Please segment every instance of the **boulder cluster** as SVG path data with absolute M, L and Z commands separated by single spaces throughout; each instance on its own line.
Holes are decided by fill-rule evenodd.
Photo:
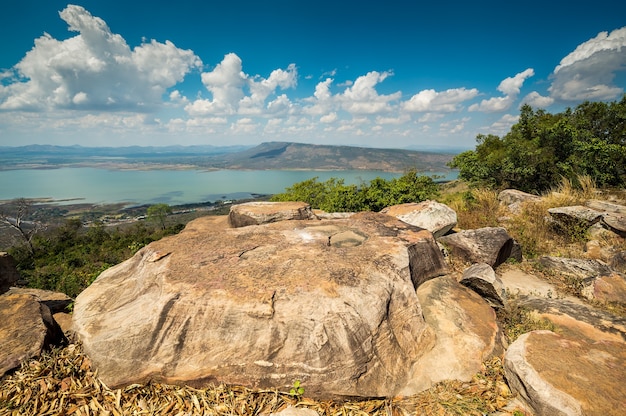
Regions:
M 446 205 L 433 201 L 389 207 L 379 213 L 332 214 L 317 211 L 300 202 L 254 202 L 232 206 L 229 216 L 199 218 L 189 223 L 181 233 L 149 244 L 127 260 L 103 272 L 96 281 L 75 299 L 71 318 L 63 311 L 72 300 L 62 295 L 41 291 L 11 288 L 19 277 L 9 255 L 0 256 L 0 312 L 0 351 L 0 376 L 18 366 L 21 361 L 39 355 L 43 349 L 71 337 L 79 340 L 103 382 L 112 388 L 153 381 L 194 385 L 225 383 L 261 389 L 274 388 L 288 390 L 298 380 L 310 397 L 325 398 L 412 396 L 443 380 L 470 380 L 490 357 L 503 356 L 506 378 L 521 407 L 539 415 L 617 414 L 616 410 L 626 408 L 626 320 L 601 305 L 626 306 L 626 252 L 605 252 L 588 259 L 545 257 L 538 259 L 543 268 L 580 284 L 582 297 L 561 295 L 553 285 L 517 267 L 500 265 L 522 261 L 521 247 L 502 227 L 458 230 L 456 213 Z M 626 207 L 592 200 L 585 206 L 551 209 L 546 214 L 555 227 L 597 229 L 622 237 L 626 236 Z M 509 344 L 496 314 L 509 310 L 513 304 L 550 323 L 552 329 L 527 332 Z M 522 202 L 538 197 L 511 190 L 500 193 L 500 201 L 514 213 Z M 452 260 L 466 265 L 461 273 L 449 267 Z M 604 250 L 591 244 L 589 250 Z

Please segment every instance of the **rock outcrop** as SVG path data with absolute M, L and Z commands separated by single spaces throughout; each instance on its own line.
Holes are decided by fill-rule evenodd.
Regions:
M 39 356 L 43 350 L 51 345 L 59 345 L 64 339 L 62 332 L 52 317 L 49 308 L 40 302 L 35 296 L 26 294 L 5 294 L 0 297 L 0 348 L 0 377 L 8 371 L 18 367 L 22 361 Z
M 382 214 L 358 213 L 344 220 L 290 220 L 250 227 L 230 228 L 224 217 L 206 217 L 193 221 L 179 234 L 153 243 L 139 251 L 134 257 L 106 271 L 76 299 L 74 310 L 74 329 L 105 383 L 116 386 L 153 379 L 169 382 L 205 383 L 211 381 L 255 387 L 288 387 L 296 380 L 301 380 L 309 396 L 392 396 L 402 391 L 410 394 L 411 368 L 433 346 L 434 334 L 424 320 L 415 284 L 429 279 L 418 275 L 423 260 L 415 247 L 437 247 L 431 233 Z M 442 256 L 438 249 L 429 256 Z
M 431 231 L 436 238 L 443 236 L 455 227 L 457 223 L 457 216 L 456 212 L 446 205 L 435 201 L 428 200 L 418 203 L 407 203 L 384 208 L 381 213 L 393 216 L 405 222 Z
M 485 263 L 476 263 L 468 268 L 464 271 L 460 281 L 461 284 L 470 288 L 481 296 L 494 308 L 503 308 L 506 304 L 506 296 L 503 284 L 501 280 L 496 274 L 492 267 Z
M 459 232 L 441 237 L 437 240 L 447 246 L 452 254 L 469 263 L 485 263 L 494 268 L 500 265 L 510 257 L 514 246 L 514 240 L 503 227 L 486 227 L 481 229 L 459 231 Z

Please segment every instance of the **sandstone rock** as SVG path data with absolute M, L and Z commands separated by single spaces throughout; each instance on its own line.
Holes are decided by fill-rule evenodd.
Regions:
M 491 356 L 503 352 L 503 347 L 494 310 L 476 293 L 461 285 L 452 278 L 447 276 L 428 281 L 418 288 L 417 293 L 426 321 L 436 334 L 436 342 L 433 348 L 429 351 L 412 366 L 410 381 L 401 394 L 410 395 L 429 388 L 435 383 L 445 380 L 460 380 L 469 381 L 473 375 L 480 371 L 483 362 Z
M 611 341 L 626 342 L 626 319 L 608 313 L 585 304 L 578 300 L 571 299 L 540 298 L 531 296 L 517 299 L 519 305 L 531 311 L 533 315 L 540 319 L 545 318 L 554 324 L 558 333 L 575 338 L 587 338 L 597 342 Z
M 0 252 L 0 294 L 6 292 L 11 286 L 15 285 L 20 278 L 19 272 L 17 270 L 15 261 L 11 255 L 5 252 Z
M 53 314 L 53 318 L 60 328 L 63 333 L 67 336 L 73 334 L 72 315 L 68 313 L 62 312 L 58 312 Z
M 485 263 L 476 263 L 465 270 L 460 281 L 461 284 L 471 289 L 478 294 L 490 304 L 493 308 L 501 308 L 505 306 L 506 302 L 506 296 L 502 282 L 495 272 L 492 267 Z
M 626 389 L 623 382 L 626 378 L 626 351 L 625 344 L 618 342 L 593 342 L 584 338 L 574 338 L 548 331 L 533 331 L 518 338 L 507 350 L 504 361 L 505 375 L 513 391 L 519 394 L 534 411 L 538 415 L 601 415 L 622 414 L 625 405 Z
M 302 202 L 275 202 L 255 201 L 247 203 L 235 205 L 230 208 L 229 218 L 229 222 L 231 226 L 235 228 L 287 220 L 299 220 L 312 219 L 316 218 L 313 213 L 309 204 Z
M 598 211 L 582 206 L 571 206 L 567 207 L 548 208 L 548 212 L 558 227 L 566 231 L 571 232 L 579 229 L 583 229 L 585 230 L 601 220 L 603 215 Z
M 597 300 L 601 302 L 605 302 L 616 303 L 626 305 L 626 277 L 622 274 L 617 272 L 613 272 L 607 275 L 598 276 L 587 282 L 581 293 L 584 297 L 590 300 Z
M 533 275 L 514 267 L 508 267 L 501 273 L 500 278 L 503 284 L 505 290 L 516 296 L 523 295 L 530 295 L 544 297 L 556 297 L 557 291 L 555 287 L 549 283 Z
M 384 208 L 381 213 L 393 216 L 405 222 L 431 231 L 436 238 L 444 235 L 457 225 L 457 213 L 446 205 L 435 201 L 428 200 L 418 203 L 407 203 Z
M 597 200 L 590 200 L 585 203 L 587 207 L 598 211 L 603 212 L 613 213 L 621 215 L 626 215 L 626 206 L 621 205 L 613 203 L 607 201 Z
M 606 228 L 618 235 L 626 238 L 626 215 L 603 214 L 602 219 L 602 225 Z
M 5 294 L 0 297 L 0 348 L 0 377 L 8 371 L 18 367 L 22 361 L 38 356 L 49 345 L 62 343 L 63 335 L 59 327 L 53 319 L 49 309 L 38 301 L 34 296 L 23 294 Z
M 624 273 L 626 273 L 626 251 L 621 251 L 619 252 L 618 252 L 612 256 L 609 262 L 610 267 L 617 271 Z
M 513 239 L 503 227 L 487 227 L 474 230 L 467 230 L 444 236 L 437 240 L 448 247 L 452 255 L 458 256 L 465 261 L 472 263 L 486 263 L 494 268 L 501 264 L 510 257 L 514 243 Z
M 582 280 L 594 277 L 600 275 L 607 275 L 611 273 L 611 270 L 609 266 L 597 260 L 589 259 L 582 259 L 568 258 L 549 256 L 544 256 L 539 259 L 539 263 L 544 267 L 554 272 L 570 276 Z
M 113 387 L 151 379 L 169 382 L 238 384 L 255 388 L 279 387 L 288 390 L 295 380 L 301 380 L 309 397 L 360 396 L 393 396 L 409 383 L 409 369 L 433 344 L 433 335 L 426 325 L 416 293 L 412 273 L 423 259 L 416 256 L 413 247 L 421 241 L 433 239 L 431 233 L 382 214 L 360 213 L 345 219 L 312 221 L 294 220 L 241 228 L 229 228 L 225 217 L 206 217 L 190 222 L 180 234 L 151 243 L 130 259 L 103 272 L 94 283 L 77 297 L 74 309 L 74 329 L 104 382 Z
M 498 195 L 498 199 L 502 205 L 506 205 L 511 212 L 519 212 L 522 203 L 529 201 L 540 201 L 541 199 L 539 196 L 523 192 L 518 190 L 512 189 L 502 190 Z
M 34 296 L 36 300 L 45 305 L 49 308 L 51 313 L 54 314 L 66 311 L 73 301 L 73 299 L 63 293 L 39 289 L 25 288 L 11 288 L 6 294 L 22 294 Z

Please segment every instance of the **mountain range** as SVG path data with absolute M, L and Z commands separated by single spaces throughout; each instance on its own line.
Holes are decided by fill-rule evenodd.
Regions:
M 158 147 L 154 146 L 108 147 L 59 146 L 47 145 L 34 145 L 14 147 L 0 147 L 0 169 L 75 167 L 138 168 L 182 168 L 260 170 L 270 169 L 343 170 L 374 170 L 398 172 L 414 169 L 421 171 L 443 172 L 449 169 L 446 165 L 455 154 L 401 149 L 386 149 L 346 146 L 320 145 L 286 142 L 266 142 L 254 147 L 238 146 L 172 146 Z

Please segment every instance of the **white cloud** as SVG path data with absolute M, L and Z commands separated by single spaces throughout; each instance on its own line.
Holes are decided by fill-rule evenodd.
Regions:
M 478 95 L 478 89 L 456 88 L 458 89 L 449 89 L 445 91 L 437 92 L 433 89 L 423 90 L 412 96 L 410 100 L 403 103 L 403 107 L 406 111 L 417 112 L 454 112 L 459 110 L 462 102 L 472 99 Z
M 70 5 L 59 14 L 68 25 L 70 30 L 80 34 L 66 40 L 59 41 L 46 34 L 35 40 L 35 45 L 14 68 L 20 80 L 5 87 L 0 98 L 0 108 L 8 110 L 78 109 L 93 109 L 117 111 L 144 111 L 160 106 L 166 89 L 182 81 L 187 73 L 201 65 L 201 61 L 192 51 L 179 49 L 171 42 L 160 43 L 153 40 L 131 49 L 120 35 L 112 33 L 103 20 L 93 16 L 80 6 Z
M 553 73 L 553 81 L 549 91 L 554 99 L 566 101 L 597 100 L 608 100 L 613 99 L 622 94 L 624 89 L 613 84 L 616 72 L 626 70 L 626 26 L 611 32 L 601 32 L 595 37 L 579 45 L 574 51 L 563 58 Z
M 205 114 L 216 113 L 231 113 L 235 112 L 239 102 L 244 96 L 243 88 L 246 84 L 248 76 L 242 72 L 242 61 L 235 53 L 228 53 L 224 58 L 213 70 L 213 71 L 202 73 L 201 78 L 202 82 L 213 97 L 213 101 L 207 100 L 197 100 L 202 102 L 197 107 L 195 101 L 191 106 L 192 111 L 196 111 L 194 115 L 200 115 L 198 110 L 207 112 Z
M 469 111 L 496 112 L 506 111 L 512 106 L 520 92 L 522 85 L 527 78 L 534 76 L 534 71 L 531 67 L 517 74 L 513 77 L 509 77 L 501 81 L 497 89 L 506 95 L 503 97 L 493 97 L 489 99 L 482 100 L 479 104 L 474 104 L 469 107 Z
M 528 104 L 533 107 L 538 108 L 545 108 L 553 104 L 554 100 L 553 98 L 540 95 L 538 92 L 534 91 L 525 96 L 522 100 L 522 104 Z
M 505 114 L 498 120 L 492 124 L 486 129 L 488 133 L 497 135 L 501 136 L 509 132 L 512 126 L 517 123 L 519 119 L 519 115 Z
M 390 102 L 400 99 L 402 92 L 398 92 L 387 95 L 379 95 L 375 88 L 377 84 L 385 80 L 389 76 L 393 74 L 387 71 L 380 73 L 376 71 L 371 71 L 365 75 L 357 78 L 352 86 L 348 87 L 338 98 L 341 102 L 342 108 L 352 114 L 376 114 L 389 111 L 391 110 Z
M 338 118 L 337 113 L 335 112 L 333 112 L 320 117 L 320 122 L 325 123 L 331 123 L 335 122 Z

